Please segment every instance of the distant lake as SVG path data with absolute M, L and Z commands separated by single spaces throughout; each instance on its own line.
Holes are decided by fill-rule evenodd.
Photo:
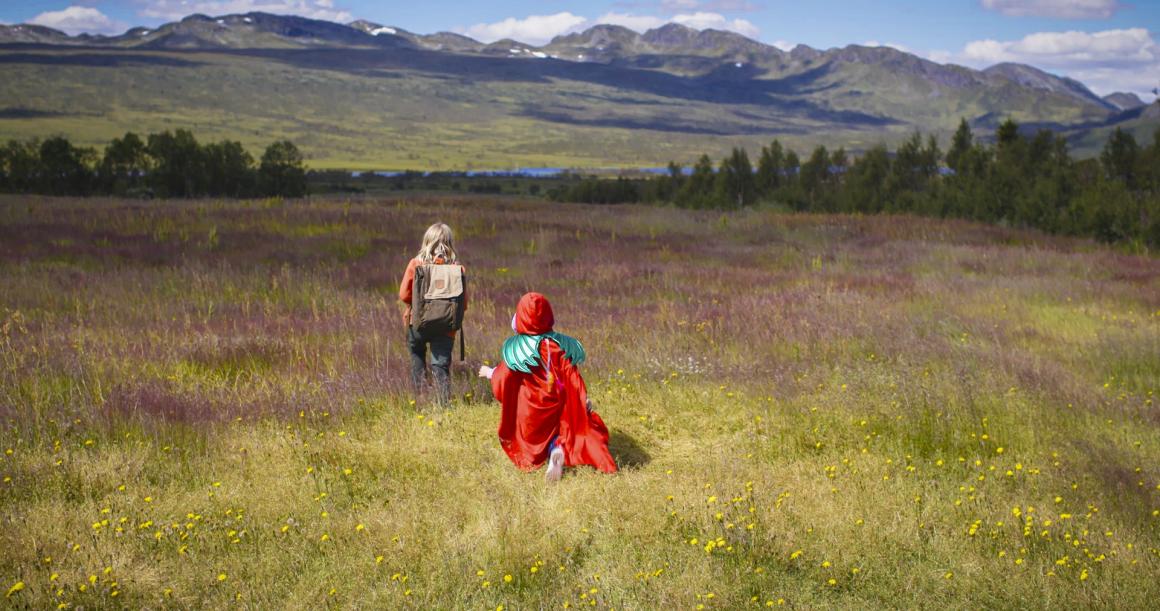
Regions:
M 391 178 L 410 175 L 417 177 L 444 176 L 549 178 L 567 174 L 587 175 L 592 174 L 610 175 L 623 174 L 629 175 L 640 174 L 668 174 L 668 167 L 622 168 L 586 168 L 530 167 L 507 170 L 481 170 L 424 172 L 412 171 L 376 171 L 368 173 L 378 176 Z M 681 170 L 686 175 L 691 174 L 692 167 L 685 167 Z M 352 172 L 352 177 L 357 177 L 369 172 Z

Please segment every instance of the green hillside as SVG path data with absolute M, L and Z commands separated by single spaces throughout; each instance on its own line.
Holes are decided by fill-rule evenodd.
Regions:
M 776 138 L 804 152 L 818 144 L 860 150 L 879 142 L 892 143 L 916 129 L 942 136 L 944 142 L 962 117 L 986 128 L 1005 117 L 1062 130 L 1106 121 L 1119 110 L 1078 83 L 1025 66 L 1005 65 L 982 71 L 935 63 L 894 49 L 851 46 L 823 51 L 802 47 L 787 52 L 729 33 L 671 25 L 642 34 L 609 25 L 561 38 L 539 49 L 511 40 L 476 46 L 468 39 L 447 34 L 421 36 L 363 22 L 349 25 L 253 13 L 216 18 L 196 16 L 152 30 L 136 29 L 114 38 L 72 37 L 44 28 L 0 25 L 0 139 L 64 134 L 81 143 L 99 145 L 129 130 L 146 131 L 188 127 L 203 139 L 232 138 L 251 146 L 285 137 L 300 145 L 317 168 L 446 170 L 471 168 L 657 166 L 673 160 L 689 163 L 704 151 L 716 157 L 738 145 L 754 150 Z

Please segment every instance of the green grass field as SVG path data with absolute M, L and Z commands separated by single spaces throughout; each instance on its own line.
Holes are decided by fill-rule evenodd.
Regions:
M 1160 280 L 1160 262 L 1079 241 L 961 222 L 913 218 L 788 215 L 766 210 L 714 213 L 655 207 L 593 207 L 514 199 L 448 198 L 149 202 L 2 197 L 0 206 L 0 578 L 8 608 L 671 608 L 1149 608 L 1160 593 Z M 555 486 L 513 468 L 497 443 L 498 407 L 471 371 L 496 359 L 516 300 L 525 290 L 543 291 L 554 303 L 558 329 L 584 341 L 589 357 L 582 370 L 623 470 L 613 477 L 577 468 Z M 396 289 L 424 228 L 438 219 L 451 224 L 470 275 L 466 363 L 454 362 L 455 403 L 446 410 L 411 401 Z

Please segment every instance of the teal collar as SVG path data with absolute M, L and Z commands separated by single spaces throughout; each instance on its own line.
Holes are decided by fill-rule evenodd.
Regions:
M 544 334 L 536 335 L 527 335 L 521 334 L 510 337 L 504 342 L 502 349 L 502 358 L 510 370 L 530 373 L 531 368 L 543 366 L 540 360 L 539 347 L 542 340 L 549 339 L 558 344 L 564 352 L 566 357 L 575 365 L 580 365 L 587 358 L 581 342 L 567 335 L 553 331 Z

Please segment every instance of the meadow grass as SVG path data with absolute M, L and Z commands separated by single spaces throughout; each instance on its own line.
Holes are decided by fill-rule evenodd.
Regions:
M 1160 377 L 1160 262 L 1084 242 L 962 222 L 900 217 L 789 215 L 763 210 L 715 213 L 649 207 L 562 205 L 522 199 L 428 198 L 148 202 L 0 197 L 0 519 L 0 578 L 7 607 L 473 608 L 1008 607 L 1150 607 L 1160 588 L 1160 424 L 1155 399 Z M 514 468 L 497 445 L 498 407 L 472 371 L 496 360 L 516 300 L 526 290 L 543 291 L 554 303 L 558 329 L 585 342 L 588 391 L 611 429 L 619 475 L 572 469 L 557 486 Z M 396 293 L 398 280 L 425 227 L 438 219 L 452 224 L 469 271 L 468 361 L 454 363 L 455 404 L 443 409 L 411 396 Z

